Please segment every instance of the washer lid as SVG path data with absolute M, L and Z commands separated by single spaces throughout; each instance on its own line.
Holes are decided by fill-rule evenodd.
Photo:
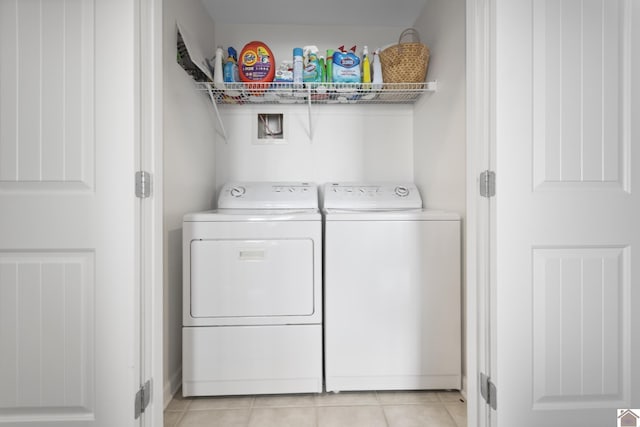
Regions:
M 218 209 L 318 209 L 317 187 L 314 183 L 300 182 L 229 182 L 222 187 L 218 199 Z
M 422 208 L 422 200 L 415 184 L 403 182 L 393 183 L 371 183 L 344 182 L 340 183 L 327 183 L 324 187 L 324 209 L 331 209 L 379 210 L 399 209 L 418 209 Z

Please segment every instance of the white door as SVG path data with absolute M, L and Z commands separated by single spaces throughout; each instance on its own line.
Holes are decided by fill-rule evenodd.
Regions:
M 492 376 L 497 388 L 497 410 L 492 421 L 500 427 L 523 426 L 616 426 L 617 408 L 640 408 L 640 260 L 638 256 L 640 244 L 640 147 L 640 0 L 495 0 L 495 154 L 497 186 L 495 201 L 495 223 L 496 267 L 493 282 L 496 302 Z
M 134 395 L 139 383 L 139 341 L 137 312 L 139 225 L 136 221 L 140 201 L 134 197 L 134 178 L 139 152 L 135 63 L 136 2 L 121 0 L 0 0 L 0 424 L 45 426 L 132 426 L 140 424 L 134 418 Z

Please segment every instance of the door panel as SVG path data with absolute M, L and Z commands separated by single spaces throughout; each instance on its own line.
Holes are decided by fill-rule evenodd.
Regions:
M 139 276 L 137 272 L 138 201 L 133 194 L 133 179 L 140 142 L 135 132 L 136 111 L 134 41 L 135 5 L 125 0 L 0 0 L 0 229 L 0 423 L 46 426 L 134 426 L 133 396 L 139 383 L 135 301 Z
M 605 248 L 533 248 L 533 391 L 533 409 L 562 409 L 567 408 L 622 407 L 630 389 L 631 371 L 624 349 L 628 348 L 630 327 L 629 307 L 624 303 L 630 294 L 630 286 L 627 273 L 630 258 L 629 247 Z
M 495 111 L 495 145 L 497 184 L 495 203 L 496 227 L 496 265 L 494 287 L 497 303 L 493 374 L 498 390 L 497 426 L 616 425 L 617 408 L 640 407 L 640 372 L 631 365 L 640 355 L 637 307 L 640 303 L 638 275 L 640 268 L 634 249 L 640 242 L 637 219 L 640 213 L 640 199 L 634 191 L 640 184 L 632 166 L 640 164 L 639 152 L 631 143 L 639 137 L 638 112 L 640 85 L 631 76 L 638 75 L 640 2 L 633 0 L 496 0 Z
M 94 174 L 94 64 L 96 59 L 94 44 L 86 42 L 94 38 L 95 29 L 93 1 L 34 1 L 16 2 L 4 0 L 0 2 L 1 11 L 0 42 L 3 60 L 0 64 L 0 92 L 0 184 L 4 190 L 24 189 L 35 190 L 57 189 L 66 191 L 93 188 Z
M 2 408 L 31 408 L 41 406 L 61 409 L 74 414 L 91 414 L 94 406 L 93 386 L 94 382 L 92 373 L 95 368 L 93 329 L 95 325 L 95 315 L 92 302 L 94 295 L 94 253 L 30 252 L 15 253 L 3 252 L 0 256 L 0 309 L 1 316 L 0 335 L 4 363 L 0 367 Z
M 620 119 L 629 105 L 622 105 L 626 97 L 630 62 L 626 61 L 631 43 L 631 32 L 624 20 L 630 6 L 620 1 L 591 0 L 587 1 L 533 1 L 533 112 L 534 186 L 541 189 L 552 188 L 602 188 L 604 183 L 615 184 L 623 188 L 630 141 L 630 135 L 623 127 L 631 124 Z

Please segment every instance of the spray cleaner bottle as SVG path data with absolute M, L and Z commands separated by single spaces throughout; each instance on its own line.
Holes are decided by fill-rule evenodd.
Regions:
M 232 47 L 228 47 L 228 56 L 224 65 L 224 82 L 231 83 L 239 81 L 239 76 L 237 62 L 237 51 Z
M 372 89 L 371 80 L 372 82 L 371 68 L 371 64 L 368 51 L 368 47 L 364 46 L 363 50 L 362 59 L 362 89 L 364 90 L 364 94 L 362 95 L 362 99 L 368 100 L 376 98 L 376 92 L 371 90 Z
M 373 86 L 372 84 L 374 90 L 378 90 L 382 89 L 383 83 L 383 76 L 381 64 L 379 56 L 380 49 L 376 49 L 373 54 L 372 71 L 372 78 Z
M 362 62 L 362 81 L 364 89 L 370 89 L 371 77 L 371 65 L 368 52 L 368 48 L 366 45 L 363 47 Z
M 333 83 L 333 57 L 334 51 L 331 49 L 327 49 L 326 54 L 325 74 L 326 76 L 325 81 L 329 83 Z
M 303 82 L 311 82 L 322 83 L 324 71 L 320 64 L 318 56 L 318 48 L 315 46 L 306 46 L 303 48 L 305 59 L 303 74 Z

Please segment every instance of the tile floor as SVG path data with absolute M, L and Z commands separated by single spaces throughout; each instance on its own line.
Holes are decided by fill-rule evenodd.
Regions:
M 169 404 L 164 414 L 164 427 L 204 426 L 211 427 L 466 427 L 466 404 L 458 391 L 420 391 L 350 392 L 314 394 L 225 397 L 207 397 L 183 398 L 180 390 Z

